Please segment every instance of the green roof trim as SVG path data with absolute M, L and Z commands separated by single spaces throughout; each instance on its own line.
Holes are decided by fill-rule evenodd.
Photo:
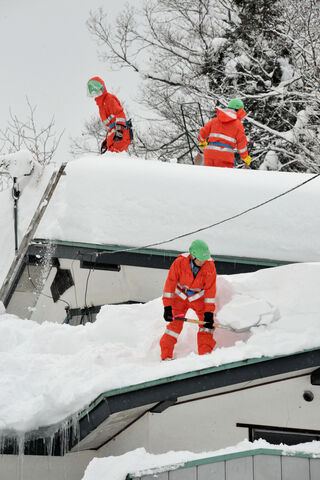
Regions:
M 173 250 L 164 250 L 139 247 L 115 245 L 94 244 L 90 243 L 76 242 L 57 240 L 51 240 L 34 238 L 32 242 L 36 244 L 55 245 L 68 246 L 66 247 L 85 248 L 99 250 L 103 250 L 122 253 L 133 252 L 143 254 L 148 254 L 166 256 L 176 256 L 184 252 Z M 272 267 L 277 266 L 286 265 L 294 262 L 268 259 L 261 259 L 244 257 L 240 258 L 232 256 L 227 256 L 211 255 L 217 261 L 232 263 L 233 262 L 248 264 L 268 266 Z
M 257 449 L 247 450 L 205 458 L 201 459 L 182 463 L 178 463 L 175 465 L 170 465 L 141 471 L 134 474 L 128 473 L 125 480 L 132 480 L 136 478 L 140 478 L 145 475 L 152 475 L 163 472 L 193 467 L 208 464 L 240 458 L 259 455 L 269 455 L 284 456 L 320 459 L 320 453 L 319 455 L 300 452 L 288 452 L 278 449 L 259 448 Z
M 203 369 L 184 373 L 145 382 L 111 390 L 103 393 L 96 398 L 88 407 L 80 412 L 78 418 L 82 418 L 87 415 L 101 402 L 105 399 L 114 395 L 123 394 L 134 391 L 159 385 L 170 383 L 176 381 L 199 376 L 220 371 L 228 370 L 252 364 L 256 364 L 280 358 L 284 358 L 290 356 L 290 355 L 281 355 L 270 357 L 253 358 L 241 361 L 226 364 L 216 367 L 210 367 Z M 320 348 L 315 348 L 313 349 L 305 350 L 298 352 L 293 353 L 295 354 L 301 354 L 318 350 Z

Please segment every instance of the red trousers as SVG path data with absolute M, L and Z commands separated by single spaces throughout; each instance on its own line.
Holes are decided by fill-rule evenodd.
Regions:
M 162 360 L 168 358 L 172 358 L 175 345 L 182 330 L 184 322 L 180 320 L 174 320 L 167 323 L 167 328 L 160 340 L 161 356 Z M 198 354 L 202 355 L 207 353 L 211 353 L 216 343 L 210 330 L 204 329 L 202 325 L 199 325 L 199 329 L 197 334 Z M 173 315 L 181 315 L 185 316 L 186 312 L 190 308 L 195 311 L 199 320 L 203 321 L 204 309 L 203 301 L 201 302 L 202 306 L 191 306 L 188 300 L 182 301 L 184 300 L 177 299 L 172 307 Z M 199 300 L 194 303 L 199 303 Z
M 128 129 L 124 129 L 123 132 L 123 136 L 121 140 L 116 142 L 114 140 L 114 136 L 111 135 L 107 140 L 107 145 L 108 151 L 115 152 L 119 152 L 126 151 L 131 143 L 130 134 Z
M 219 159 L 208 156 L 204 153 L 204 166 L 219 167 L 233 168 L 234 166 L 234 161 L 231 163 L 230 161 L 226 161 Z

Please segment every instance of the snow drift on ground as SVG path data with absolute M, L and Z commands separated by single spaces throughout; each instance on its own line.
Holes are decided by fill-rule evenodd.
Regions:
M 274 449 L 282 451 L 288 455 L 293 455 L 299 453 L 309 454 L 319 458 L 320 452 L 320 442 L 311 442 L 292 446 L 278 445 L 272 445 L 261 439 L 251 443 L 246 439 L 234 446 L 211 452 L 194 453 L 186 451 L 173 451 L 158 455 L 147 453 L 143 447 L 119 456 L 112 456 L 105 458 L 95 458 L 91 461 L 86 470 L 82 480 L 100 480 L 103 478 L 109 478 L 113 480 L 125 480 L 127 474 L 139 474 L 150 475 L 155 474 L 155 478 L 158 478 L 154 471 L 156 469 L 157 473 L 176 469 L 183 466 L 187 462 L 234 453 L 242 451 L 261 449 Z
M 142 160 L 124 153 L 109 153 L 102 156 L 87 156 L 68 163 L 65 176 L 61 179 L 51 202 L 35 236 L 40 238 L 99 244 L 140 247 L 164 241 L 224 220 L 286 191 L 313 177 L 309 174 L 204 167 Z M 208 242 L 212 255 L 221 255 L 289 261 L 320 261 L 320 218 L 318 213 L 320 206 L 320 176 L 296 190 L 242 216 L 195 234 L 156 246 L 156 248 L 183 251 L 187 251 L 192 240 L 199 237 Z
M 198 356 L 196 352 L 196 325 L 186 323 L 175 351 L 176 360 L 172 362 L 160 362 L 159 340 L 165 328 L 161 298 L 144 304 L 126 305 L 107 305 L 102 308 L 95 323 L 76 327 L 45 322 L 40 324 L 1 312 L 0 318 L 0 430 L 12 429 L 26 431 L 57 422 L 85 407 L 102 392 L 182 373 L 256 357 L 282 355 L 320 346 L 320 300 L 319 291 L 320 263 L 305 263 L 260 270 L 254 273 L 219 277 L 217 297 L 218 320 L 221 324 L 216 333 L 217 347 L 210 355 Z M 235 333 L 221 327 L 232 324 L 238 328 L 259 322 L 265 325 L 251 328 L 250 332 Z

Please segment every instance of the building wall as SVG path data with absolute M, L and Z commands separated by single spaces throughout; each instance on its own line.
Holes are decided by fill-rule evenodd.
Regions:
M 271 455 L 264 454 L 231 459 L 202 465 L 198 465 L 171 471 L 164 472 L 151 475 L 145 475 L 132 478 L 132 480 L 215 480 L 319 480 L 320 476 L 320 459 Z
M 173 406 L 161 413 L 148 413 L 143 417 L 121 433 L 113 440 L 100 449 L 99 456 L 118 455 L 130 450 L 140 447 L 144 447 L 151 453 L 159 454 L 172 450 L 189 450 L 194 452 L 213 451 L 234 445 L 248 437 L 248 428 L 237 427 L 237 423 L 251 424 L 300 429 L 320 430 L 320 387 L 310 385 L 310 375 L 302 377 L 235 392 L 187 402 Z M 314 394 L 314 401 L 306 402 L 303 398 L 304 390 L 311 390 Z M 246 387 L 250 386 L 251 382 L 247 382 Z
M 168 270 L 129 266 L 122 266 L 119 272 L 100 270 L 92 270 L 81 268 L 79 260 L 60 259 L 60 267 L 71 271 L 75 285 L 64 292 L 61 297 L 65 302 L 59 301 L 53 303 L 50 287 L 58 270 L 53 266 L 49 272 L 41 272 L 40 267 L 33 266 L 26 270 L 7 308 L 7 312 L 19 315 L 22 318 L 29 318 L 40 323 L 46 321 L 62 323 L 66 316 L 65 308 L 68 302 L 71 308 L 82 308 L 86 306 L 122 303 L 129 301 L 146 302 L 161 296 Z M 45 283 L 41 294 L 37 296 L 34 293 L 35 289 L 34 285 L 41 285 Z M 29 275 L 33 278 L 31 283 L 28 279 Z M 44 274 L 44 279 L 40 278 Z
M 0 480 L 81 480 L 84 474 L 85 469 L 93 457 L 93 453 L 89 451 L 70 454 L 63 457 L 31 456 L 0 455 Z

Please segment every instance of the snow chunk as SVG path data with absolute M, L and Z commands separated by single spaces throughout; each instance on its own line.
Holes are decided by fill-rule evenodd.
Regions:
M 12 177 L 22 177 L 31 173 L 34 163 L 32 155 L 28 150 L 21 150 L 11 154 L 7 154 L 2 156 L 2 160 L 6 163 L 8 163 L 8 171 Z
M 225 68 L 225 72 L 226 76 L 231 77 L 231 78 L 236 76 L 238 72 L 236 68 L 238 64 L 242 66 L 244 69 L 248 69 L 250 66 L 251 62 L 249 58 L 244 54 L 243 54 L 231 59 L 226 63 Z
M 227 39 L 225 38 L 217 37 L 213 39 L 210 46 L 211 51 L 212 49 L 212 53 L 217 53 L 219 49 L 220 49 L 227 43 Z
M 217 315 L 217 319 L 219 324 L 230 327 L 239 331 L 248 329 L 253 326 L 262 325 L 266 325 L 279 318 L 279 312 L 275 307 L 265 300 L 255 298 L 249 295 L 235 294 L 232 299 L 232 301 L 224 306 Z
M 288 58 L 280 57 L 279 60 L 278 59 L 282 72 L 281 83 L 284 82 L 290 81 L 294 76 L 294 70 L 292 65 L 290 65 L 289 60 Z
M 281 166 L 281 162 L 279 160 L 278 155 L 275 151 L 271 150 L 266 154 L 266 155 L 264 160 L 262 164 L 260 165 L 259 170 L 266 170 L 266 171 L 270 170 L 274 171 L 278 170 Z

